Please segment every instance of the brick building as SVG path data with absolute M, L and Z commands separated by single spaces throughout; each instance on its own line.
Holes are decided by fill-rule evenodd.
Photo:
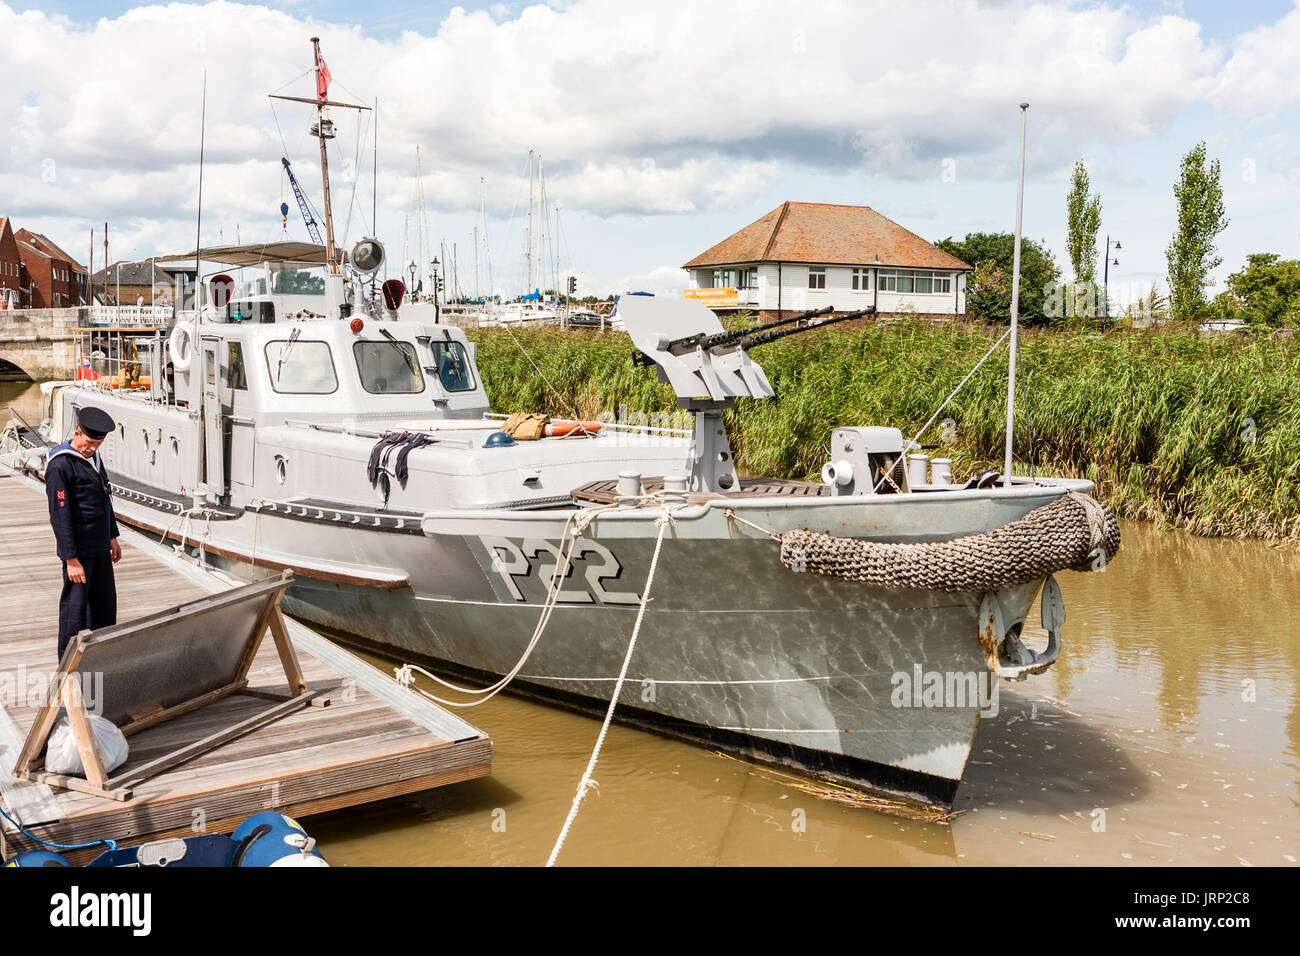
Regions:
M 0 307 L 9 308 L 21 306 L 22 264 L 19 249 L 8 217 L 0 216 Z
M 788 202 L 684 264 L 690 278 L 687 295 L 700 298 L 712 307 L 757 310 L 761 319 L 833 305 L 839 313 L 875 306 L 879 314 L 955 315 L 964 313 L 966 276 L 971 267 L 867 206 Z
M 14 235 L 22 262 L 23 306 L 33 308 L 61 308 L 87 304 L 87 270 L 71 256 L 45 236 L 26 229 L 19 229 Z
M 117 262 L 93 275 L 93 284 L 97 300 L 112 305 L 135 306 L 140 299 L 146 305 L 170 303 L 175 281 L 173 276 L 150 260 L 135 262 Z

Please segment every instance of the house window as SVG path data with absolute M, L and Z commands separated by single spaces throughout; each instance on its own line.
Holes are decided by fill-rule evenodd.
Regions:
M 809 289 L 826 289 L 826 272 L 825 267 L 809 267 L 808 286 Z
M 925 271 L 893 270 L 887 272 L 881 272 L 879 276 L 879 289 L 883 291 L 903 293 L 932 294 L 952 293 L 952 276 L 938 275 Z
M 870 279 L 869 270 L 865 268 L 856 268 L 852 270 L 852 284 L 851 288 L 856 291 L 870 291 Z
M 714 270 L 712 277 L 714 288 L 729 288 L 735 285 L 735 270 Z
M 738 288 L 747 289 L 757 289 L 757 268 L 752 268 L 739 271 L 739 284 Z

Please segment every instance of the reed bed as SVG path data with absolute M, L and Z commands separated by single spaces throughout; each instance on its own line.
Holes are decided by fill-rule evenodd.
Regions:
M 1021 335 L 1015 454 L 1018 471 L 1088 477 L 1098 484 L 1098 495 L 1125 516 L 1164 523 L 1196 533 L 1300 541 L 1300 351 L 1293 342 L 1249 336 L 1200 335 L 1190 328 L 1102 332 L 1062 329 L 1030 329 Z M 854 323 L 790 338 L 753 350 L 778 395 L 769 401 L 741 400 L 726 415 L 737 463 L 747 474 L 816 479 L 833 427 L 862 424 L 893 425 L 911 438 L 1003 331 L 981 326 L 908 322 Z M 651 369 L 633 368 L 631 341 L 622 334 L 536 328 L 472 332 L 489 397 L 497 411 L 542 410 L 557 416 L 591 418 L 625 408 L 650 414 L 674 409 L 673 395 Z M 991 357 L 920 440 L 942 445 L 930 455 L 951 457 L 958 476 L 1001 465 L 1005 437 L 1007 354 L 1005 345 Z

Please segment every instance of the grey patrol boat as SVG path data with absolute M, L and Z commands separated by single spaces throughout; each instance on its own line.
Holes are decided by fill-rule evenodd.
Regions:
M 998 679 L 1041 671 L 1056 658 L 1063 612 L 1050 570 L 1000 587 L 997 581 L 969 591 L 876 583 L 818 571 L 815 542 L 793 547 L 794 534 L 891 547 L 980 540 L 1069 494 L 1091 490 L 1088 481 L 1018 478 L 966 487 L 927 480 L 923 459 L 904 466 L 905 440 L 896 428 L 837 428 L 823 484 L 744 478 L 736 473 L 721 412 L 735 397 L 773 394 L 749 346 L 807 326 L 727 333 L 706 306 L 685 300 L 626 297 L 620 316 L 643 357 L 674 387 L 693 425 L 687 429 L 601 423 L 526 442 L 502 435 L 464 333 L 363 296 L 366 275 L 347 268 L 325 276 L 325 295 L 251 294 L 182 314 L 172 331 L 96 331 L 107 364 L 97 380 L 48 384 L 44 438 L 53 443 L 70 433 L 77 407 L 102 407 L 118 424 L 100 450 L 113 482 L 117 519 L 180 546 L 244 581 L 292 568 L 296 580 L 284 603 L 290 612 L 360 646 L 484 683 L 513 674 L 508 690 L 585 710 L 604 711 L 622 664 L 666 513 L 653 590 L 616 718 L 751 758 L 922 801 L 950 803 Z M 1041 655 L 1020 644 L 1019 632 L 1046 581 L 1042 618 L 1052 637 Z M 324 250 L 260 248 L 271 289 L 277 269 L 302 266 Z M 203 253 L 240 262 L 250 250 Z
M 700 302 L 624 296 L 617 317 L 646 363 L 674 388 L 689 428 L 620 423 L 555 423 L 535 441 L 503 436 L 504 415 L 492 415 L 471 344 L 461 330 L 438 323 L 437 303 L 412 301 L 394 281 L 373 294 L 384 247 L 368 238 L 339 256 L 327 201 L 324 242 L 201 250 L 185 256 L 256 277 L 240 285 L 222 271 L 201 275 L 194 309 L 177 311 L 170 329 L 88 329 L 75 380 L 45 384 L 46 418 L 40 429 L 9 428 L 9 459 L 40 474 L 44 447 L 70 435 L 78 407 L 99 406 L 118 423 L 100 450 L 113 482 L 116 517 L 245 581 L 292 569 L 286 609 L 350 642 L 475 682 L 594 713 L 608 708 L 639 612 L 645 614 L 616 711 L 618 720 L 757 760 L 924 802 L 951 803 L 982 715 L 993 709 L 998 681 L 1041 672 L 1057 658 L 1064 613 L 1053 570 L 1101 565 L 1118 544 L 1113 519 L 1081 506 L 1089 481 L 987 475 L 957 486 L 936 460 L 932 471 L 896 428 L 836 428 L 822 483 L 740 477 L 721 414 L 737 397 L 768 398 L 773 392 L 750 347 L 843 318 L 808 315 L 729 333 Z M 1033 652 L 1019 638 L 1039 592 L 1048 648 Z M 320 269 L 317 291 L 289 293 L 281 272 Z M 330 136 L 329 103 L 321 95 L 314 134 Z M 1055 509 L 1067 504 L 1079 513 L 1068 529 Z M 1040 552 L 1063 541 L 1063 553 L 1045 560 Z

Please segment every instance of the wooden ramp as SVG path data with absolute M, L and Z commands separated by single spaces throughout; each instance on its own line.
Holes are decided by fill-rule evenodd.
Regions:
M 0 796 L 6 811 L 43 840 L 66 844 L 111 838 L 124 846 L 202 832 L 231 832 L 245 817 L 272 808 L 300 817 L 488 775 L 493 747 L 486 735 L 291 619 L 287 624 L 307 689 L 323 692 L 314 706 L 306 706 L 133 786 L 131 798 L 123 801 L 15 778 L 12 770 L 56 672 L 57 617 L 62 575 L 42 488 L 27 479 L 0 473 Z M 115 568 L 120 622 L 147 616 L 226 589 L 225 584 L 122 527 L 123 558 Z M 125 774 L 267 710 L 265 697 L 236 693 L 131 735 L 129 760 L 115 774 Z M 285 669 L 272 640 L 264 640 L 248 673 L 248 688 L 272 695 L 286 692 Z M 0 817 L 0 856 L 39 846 Z M 84 862 L 104 847 L 64 853 L 75 862 Z M 94 694 L 93 679 L 82 693 Z

